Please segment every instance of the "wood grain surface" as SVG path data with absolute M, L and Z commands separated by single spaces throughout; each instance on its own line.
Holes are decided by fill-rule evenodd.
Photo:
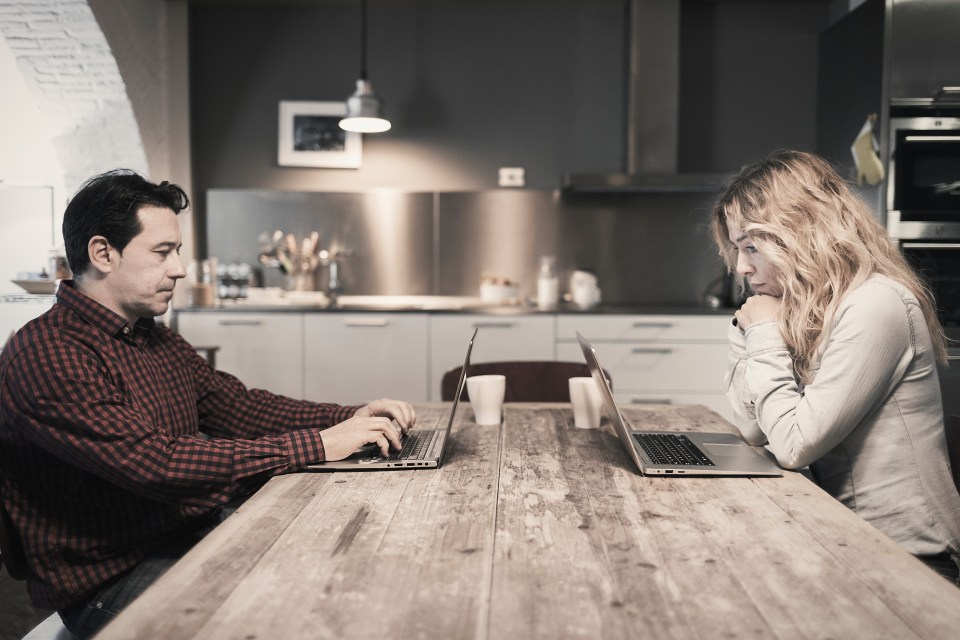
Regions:
M 301 473 L 275 477 L 105 629 L 97 638 L 405 638 L 956 638 L 960 623 L 960 592 L 796 472 L 780 478 L 643 477 L 636 471 L 605 420 L 601 429 L 575 429 L 569 406 L 560 404 L 507 404 L 502 426 L 476 426 L 469 406 L 461 406 L 447 458 L 441 469 L 379 472 Z M 663 405 L 626 409 L 635 428 L 728 431 L 734 428 L 704 407 Z M 445 415 L 444 405 L 417 406 L 420 424 L 436 425 Z

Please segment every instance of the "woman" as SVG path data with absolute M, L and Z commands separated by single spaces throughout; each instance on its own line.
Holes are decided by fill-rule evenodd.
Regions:
M 808 467 L 820 486 L 906 549 L 957 584 L 960 559 L 960 495 L 952 482 L 944 434 L 942 406 L 936 364 L 945 361 L 946 349 L 931 295 L 913 273 L 870 210 L 824 160 L 804 152 L 780 151 L 739 173 L 712 210 L 713 233 L 727 266 L 749 281 L 753 294 L 736 313 L 729 332 L 730 350 L 727 389 L 741 434 L 750 444 L 766 446 L 785 469 Z

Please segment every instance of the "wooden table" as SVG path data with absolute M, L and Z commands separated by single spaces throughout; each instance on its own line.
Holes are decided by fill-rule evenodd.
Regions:
M 438 470 L 294 474 L 274 478 L 103 631 L 99 638 L 238 638 L 496 638 L 957 638 L 960 628 L 960 590 L 921 564 L 799 474 L 788 471 L 783 478 L 651 478 L 639 476 L 605 421 L 600 431 L 575 429 L 568 405 L 507 404 L 502 427 L 476 426 L 469 408 L 461 405 L 445 465 Z M 645 428 L 733 429 L 719 417 L 699 406 L 652 406 L 627 410 L 635 425 Z M 443 417 L 442 405 L 418 406 L 421 423 L 435 423 Z

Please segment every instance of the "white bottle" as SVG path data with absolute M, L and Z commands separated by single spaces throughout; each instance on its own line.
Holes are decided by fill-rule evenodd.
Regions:
M 559 279 L 556 270 L 556 259 L 552 256 L 543 256 L 540 263 L 540 267 L 537 284 L 537 302 L 538 308 L 545 310 L 551 310 L 556 308 L 559 297 Z

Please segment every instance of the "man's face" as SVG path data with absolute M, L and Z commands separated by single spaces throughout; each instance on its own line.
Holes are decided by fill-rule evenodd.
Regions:
M 144 229 L 131 240 L 121 253 L 111 246 L 110 251 L 113 268 L 110 277 L 110 293 L 113 303 L 113 310 L 124 316 L 133 324 L 137 319 L 159 316 L 166 312 L 177 280 L 186 275 L 179 253 L 181 246 L 181 235 L 176 216 L 171 209 L 152 206 L 142 206 L 137 213 Z

